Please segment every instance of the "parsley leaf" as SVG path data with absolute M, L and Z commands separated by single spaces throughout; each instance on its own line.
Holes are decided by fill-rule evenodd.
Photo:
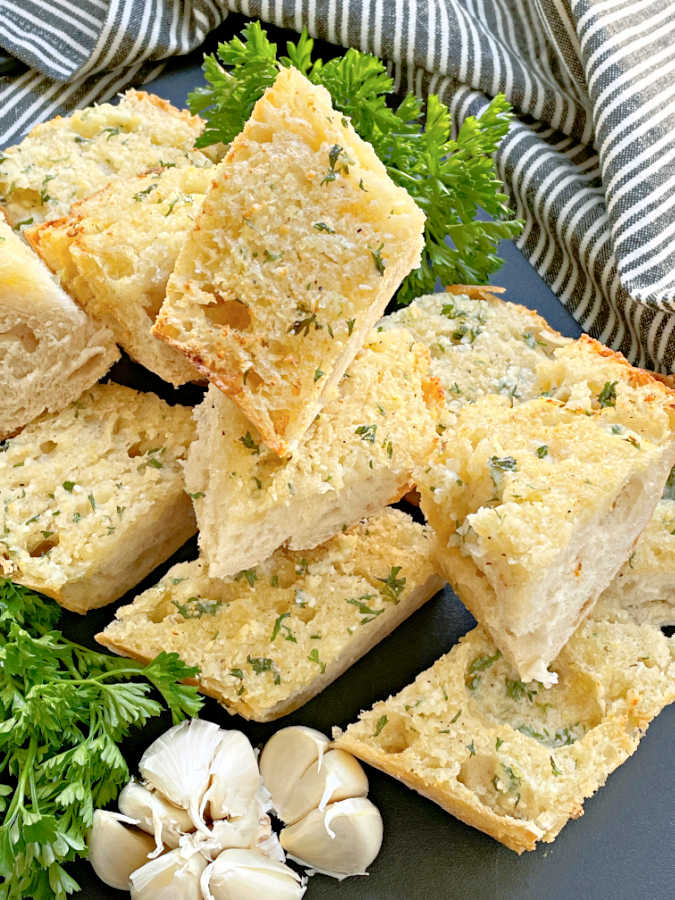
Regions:
M 466 118 L 455 140 L 451 136 L 451 114 L 436 95 L 429 95 L 426 105 L 410 93 L 396 107 L 392 103 L 394 83 L 381 59 L 351 48 L 343 55 L 325 62 L 312 58 L 313 41 L 304 31 L 297 43 L 287 42 L 287 56 L 277 58 L 277 46 L 269 40 L 259 21 L 246 24 L 241 36 L 218 46 L 217 55 L 205 55 L 203 68 L 207 84 L 190 93 L 188 100 L 191 111 L 206 118 L 207 124 L 196 145 L 201 148 L 219 142 L 230 143 L 241 131 L 257 101 L 276 78 L 281 67 L 294 66 L 312 82 L 328 88 L 334 107 L 348 117 L 358 134 L 372 145 L 395 184 L 405 188 L 426 215 L 425 240 L 421 266 L 408 276 L 398 292 L 398 303 L 406 303 L 416 296 L 433 292 L 437 277 L 444 283 L 482 283 L 502 264 L 496 253 L 499 240 L 516 237 L 523 225 L 512 217 L 492 157 L 509 126 L 512 109 L 503 95 L 498 94 L 480 116 Z M 339 170 L 344 173 L 349 161 L 339 158 L 343 149 L 335 145 L 324 182 L 334 181 Z M 479 208 L 489 214 L 491 221 L 476 220 Z
M 131 732 L 162 712 L 164 705 L 151 695 L 155 689 L 171 711 L 174 722 L 198 714 L 203 702 L 194 688 L 180 682 L 195 676 L 198 670 L 183 663 L 176 654 L 162 653 L 146 665 L 74 644 L 55 629 L 62 611 L 56 604 L 28 589 L 0 579 L 0 782 L 7 776 L 13 783 L 0 785 L 0 875 L 5 889 L 1 896 L 61 900 L 80 888 L 63 866 L 78 857 L 86 857 L 86 834 L 92 823 L 94 808 L 106 805 L 129 778 L 128 767 L 117 745 Z

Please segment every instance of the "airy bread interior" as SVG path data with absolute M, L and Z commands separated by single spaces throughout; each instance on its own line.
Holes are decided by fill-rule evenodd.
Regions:
M 120 356 L 111 333 L 104 325 L 93 321 L 62 291 L 34 253 L 6 223 L 0 213 L 0 389 L 3 395 L 0 410 L 0 439 L 10 436 L 44 411 L 54 412 L 64 407 L 103 376 Z
M 387 509 L 311 551 L 295 552 L 282 549 L 261 565 L 224 580 L 210 578 L 202 560 L 174 566 L 159 583 L 117 611 L 115 619 L 96 640 L 121 654 L 147 661 L 162 650 L 177 651 L 186 662 L 200 667 L 199 689 L 219 700 L 229 712 L 259 721 L 269 721 L 294 710 L 322 690 L 443 586 L 432 562 L 430 532 L 399 511 Z

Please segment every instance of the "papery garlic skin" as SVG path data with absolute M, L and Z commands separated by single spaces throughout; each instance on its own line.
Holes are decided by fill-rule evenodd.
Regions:
M 89 860 L 97 876 L 106 884 L 119 890 L 129 890 L 129 878 L 132 872 L 145 864 L 155 848 L 152 838 L 143 831 L 127 827 L 123 822 L 125 818 L 114 813 L 96 809 L 93 816 L 93 823 L 87 838 Z
M 247 737 L 241 731 L 231 730 L 222 733 L 221 742 L 211 765 L 211 783 L 206 795 L 211 819 L 236 818 L 245 816 L 253 803 L 261 782 L 261 778 L 255 753 Z
M 298 900 L 303 897 L 306 887 L 301 877 L 291 869 L 283 864 L 272 860 L 256 850 L 225 850 L 204 872 L 202 878 L 202 892 L 205 900 Z
M 330 743 L 327 737 L 317 730 L 303 726 L 291 726 L 279 730 L 267 742 L 262 752 L 259 762 L 260 770 L 265 786 L 271 795 L 273 807 L 283 822 L 287 821 L 288 806 L 298 781 L 303 774 L 311 765 L 320 770 L 324 753 L 327 751 Z
M 206 858 L 193 847 L 184 845 L 152 860 L 132 873 L 129 880 L 130 886 L 131 900 L 202 900 L 200 878 L 207 865 Z
M 193 832 L 195 827 L 187 811 L 172 804 L 159 792 L 154 792 L 133 779 L 123 789 L 118 798 L 118 807 L 122 813 L 137 820 L 139 829 L 154 835 L 157 849 L 161 851 L 162 846 L 172 849 L 178 847 L 182 836 Z
M 383 835 L 383 825 L 379 811 L 368 799 L 360 797 L 340 801 L 329 805 L 324 809 L 315 809 L 293 825 L 285 827 L 280 834 L 281 845 L 292 859 L 317 871 L 339 879 L 354 875 L 365 875 L 367 868 L 379 853 Z
M 145 780 L 175 805 L 187 810 L 195 827 L 203 832 L 207 831 L 202 815 L 203 799 L 211 778 L 211 766 L 223 736 L 223 731 L 214 723 L 198 719 L 191 719 L 171 728 L 151 744 L 141 758 L 139 769 Z
M 293 824 L 312 810 L 316 808 L 322 809 L 330 803 L 354 797 L 365 797 L 368 792 L 368 781 L 364 769 L 352 755 L 339 749 L 334 749 L 324 753 L 320 768 L 317 763 L 312 763 L 301 775 L 295 783 L 284 805 L 283 821 L 287 824 Z

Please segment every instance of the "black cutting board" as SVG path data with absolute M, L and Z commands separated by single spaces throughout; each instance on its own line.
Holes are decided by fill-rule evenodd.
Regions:
M 409 898 L 470 898 L 474 900 L 567 900 L 582 898 L 624 900 L 673 898 L 673 802 L 670 796 L 675 713 L 671 707 L 654 722 L 634 757 L 612 775 L 606 787 L 587 802 L 585 816 L 567 825 L 555 842 L 520 857 L 486 836 L 446 814 L 439 807 L 377 771 L 369 769 L 370 797 L 381 811 L 385 826 L 383 847 L 367 878 L 353 878 L 340 883 L 321 875 L 311 878 L 307 900 L 403 900 Z M 445 589 L 313 701 L 279 722 L 261 725 L 230 716 L 212 700 L 207 702 L 202 715 L 227 728 L 241 728 L 255 745 L 264 741 L 278 728 L 290 724 L 307 724 L 328 733 L 333 725 L 345 726 L 376 701 L 398 691 L 457 641 L 475 623 L 452 593 Z M 576 338 L 580 329 L 510 241 L 500 250 L 506 264 L 492 281 L 507 288 L 506 297 L 537 310 L 560 332 Z M 185 106 L 187 93 L 201 81 L 202 50 L 171 62 L 149 89 L 179 106 Z M 177 392 L 126 359 L 113 369 L 112 379 L 142 389 L 155 391 L 171 402 L 196 403 L 202 392 L 189 386 Z M 65 613 L 63 628 L 69 636 L 86 643 L 113 618 L 114 607 L 107 607 L 82 617 Z M 102 885 L 85 861 L 71 867 L 83 890 L 79 897 L 97 900 L 124 896 Z M 150 724 L 140 736 L 122 747 L 132 769 L 146 746 L 171 723 L 167 718 Z M 238 32 L 246 20 L 232 15 L 207 41 L 209 51 Z M 196 557 L 196 541 L 192 541 L 125 599 L 155 583 L 171 563 Z M 270 27 L 271 36 L 280 43 L 295 35 Z M 332 53 L 324 44 L 324 58 Z

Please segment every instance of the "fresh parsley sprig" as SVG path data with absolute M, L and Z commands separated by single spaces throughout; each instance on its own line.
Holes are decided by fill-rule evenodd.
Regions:
M 86 853 L 86 834 L 91 825 L 94 809 L 108 803 L 129 778 L 129 770 L 117 744 L 135 727 L 160 714 L 165 706 L 150 695 L 154 688 L 171 711 L 174 722 L 198 714 L 203 702 L 194 688 L 180 682 L 197 674 L 197 670 L 182 663 L 176 654 L 162 653 L 147 665 L 88 649 L 65 638 L 55 627 L 61 614 L 58 605 L 23 587 L 0 580 L 0 782 L 0 805 L 0 895 L 8 900 L 64 898 L 79 888 L 63 865 Z
M 517 236 L 522 224 L 512 217 L 492 156 L 508 129 L 511 116 L 510 106 L 502 94 L 495 97 L 479 118 L 469 117 L 464 122 L 456 139 L 452 139 L 450 111 L 436 95 L 430 94 L 425 105 L 411 93 L 394 107 L 394 84 L 381 60 L 351 48 L 342 56 L 325 62 L 312 58 L 313 41 L 304 31 L 297 43 L 287 42 L 287 56 L 277 57 L 277 45 L 270 42 L 259 22 L 248 22 L 240 37 L 219 45 L 216 55 L 206 55 L 203 67 L 207 85 L 193 90 L 188 99 L 191 111 L 206 116 L 206 128 L 196 144 L 201 148 L 220 141 L 228 143 L 239 134 L 262 92 L 273 83 L 281 67 L 293 65 L 312 82 L 327 87 L 335 107 L 349 117 L 359 135 L 371 143 L 395 183 L 405 188 L 427 216 L 422 265 L 407 277 L 396 296 L 400 305 L 434 289 L 436 283 L 482 283 L 502 265 L 496 251 L 500 240 Z M 491 215 L 492 221 L 476 220 L 479 208 Z

